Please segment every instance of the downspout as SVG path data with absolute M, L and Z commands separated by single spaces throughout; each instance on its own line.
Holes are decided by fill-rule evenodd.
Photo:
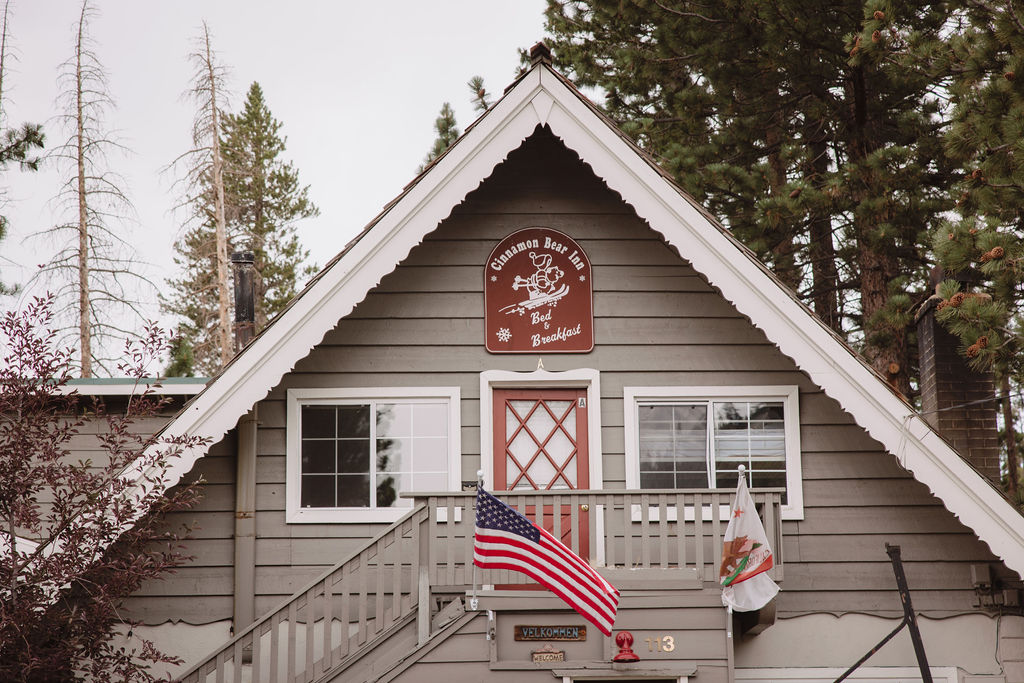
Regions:
M 236 433 L 236 476 L 234 538 L 233 633 L 238 634 L 250 625 L 255 620 L 255 514 L 257 435 L 257 409 L 255 405 L 238 423 Z M 235 313 L 235 352 L 239 354 L 254 337 L 254 302 L 253 253 L 233 253 L 231 258 L 234 273 Z
M 235 634 L 240 633 L 255 620 L 255 477 L 257 428 L 256 409 L 255 407 L 239 420 L 237 434 L 236 483 L 234 533 L 234 589 L 233 628 Z

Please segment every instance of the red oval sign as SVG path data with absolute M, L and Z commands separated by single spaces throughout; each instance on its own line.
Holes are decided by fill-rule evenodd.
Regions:
M 492 353 L 553 352 L 590 352 L 594 344 L 591 269 L 590 262 L 582 248 L 569 236 L 549 228 L 535 227 L 517 231 L 504 239 L 492 250 L 484 269 L 485 317 L 486 349 Z

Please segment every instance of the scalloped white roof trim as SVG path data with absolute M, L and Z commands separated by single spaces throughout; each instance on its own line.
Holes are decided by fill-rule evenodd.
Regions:
M 331 265 L 166 427 L 165 434 L 195 434 L 218 440 L 273 387 L 389 272 L 515 149 L 541 124 L 545 124 L 672 245 L 757 327 L 894 455 L 916 479 L 924 484 L 1010 568 L 1024 578 L 1024 518 L 891 390 L 855 353 L 826 328 L 758 263 L 655 168 L 573 89 L 548 67 L 540 64 L 527 73 Z M 183 455 L 170 472 L 166 484 L 176 483 L 206 451 L 197 449 Z

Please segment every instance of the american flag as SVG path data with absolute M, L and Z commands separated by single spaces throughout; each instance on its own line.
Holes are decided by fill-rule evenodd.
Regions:
M 615 619 L 619 595 L 618 591 L 577 555 L 548 532 L 533 523 L 521 514 L 482 489 L 478 489 L 476 500 L 476 523 L 474 553 L 474 562 L 478 567 L 508 569 L 523 573 L 545 586 L 606 635 L 610 635 Z

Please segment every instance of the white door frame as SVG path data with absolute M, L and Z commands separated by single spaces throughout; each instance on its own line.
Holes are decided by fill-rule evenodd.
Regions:
M 540 369 L 533 372 L 519 372 L 499 370 L 489 370 L 480 373 L 480 469 L 483 473 L 484 488 L 493 490 L 493 390 L 507 388 L 527 389 L 534 388 L 585 388 L 587 392 L 588 448 L 590 489 L 603 489 L 603 479 L 600 413 L 600 374 L 596 369 L 583 368 L 559 372 L 550 372 Z

